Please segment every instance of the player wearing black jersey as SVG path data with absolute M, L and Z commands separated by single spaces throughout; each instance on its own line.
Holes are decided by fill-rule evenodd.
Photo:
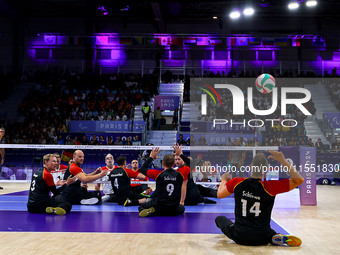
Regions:
M 108 176 L 108 178 L 111 182 L 112 188 L 117 199 L 118 205 L 130 206 L 142 204 L 146 202 L 146 199 L 144 195 L 134 193 L 131 186 L 131 178 L 135 178 L 144 180 L 146 176 L 131 169 L 126 169 L 126 157 L 120 155 L 117 160 L 118 167 L 112 170 Z
M 274 204 L 275 196 L 280 193 L 288 192 L 303 183 L 304 179 L 300 174 L 285 158 L 282 152 L 269 151 L 272 155 L 268 157 L 275 160 L 287 169 L 290 175 L 290 179 L 263 181 L 261 180 L 264 175 L 264 171 L 268 164 L 266 157 L 263 153 L 258 153 L 254 158 L 252 162 L 250 178 L 242 178 L 238 177 L 231 179 L 231 175 L 228 173 L 223 174 L 221 184 L 218 190 L 217 198 L 224 198 L 234 193 L 235 205 L 235 223 L 223 216 L 219 216 L 215 219 L 216 225 L 220 228 L 222 232 L 237 243 L 243 245 L 265 245 L 269 243 L 279 245 L 286 244 L 290 246 L 297 246 L 301 245 L 301 241 L 298 237 L 287 235 L 277 234 L 270 226 L 272 208 Z
M 190 173 L 190 171 L 184 172 L 186 170 L 177 171 L 173 169 L 174 163 L 174 156 L 169 154 L 164 156 L 163 163 L 164 171 L 147 169 L 151 163 L 157 156 L 160 151 L 160 148 L 153 148 L 149 156 L 143 165 L 140 170 L 140 172 L 153 179 L 156 180 L 156 189 L 152 197 L 152 200 L 144 204 L 139 207 L 140 217 L 144 217 L 153 215 L 161 215 L 174 216 L 179 215 L 184 213 L 185 209 L 183 205 L 185 197 L 185 191 L 186 187 L 183 184 L 183 180 L 187 180 L 187 177 Z
M 29 213 L 48 213 L 60 215 L 63 215 L 71 210 L 72 206 L 71 204 L 63 200 L 63 197 L 59 194 L 66 186 L 72 184 L 76 179 L 70 177 L 65 181 L 60 180 L 55 184 L 53 180 L 53 177 L 50 172 L 56 168 L 58 164 L 56 157 L 52 154 L 48 154 L 43 157 L 44 168 L 39 170 L 33 174 L 30 188 L 28 201 L 27 206 Z M 54 193 L 54 197 L 50 197 L 50 192 Z M 56 186 L 57 185 L 63 186 L 57 190 Z

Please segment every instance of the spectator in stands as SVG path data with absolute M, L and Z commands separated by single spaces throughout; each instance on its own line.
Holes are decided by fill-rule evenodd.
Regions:
M 114 145 L 123 145 L 123 143 L 120 136 L 117 136 L 116 141 L 115 140 Z
M 240 137 L 239 142 L 239 146 L 246 146 L 246 142 L 245 144 L 243 137 Z M 248 144 L 247 146 L 249 146 Z
M 114 145 L 114 143 L 111 135 L 110 137 L 109 135 L 107 145 Z
M 340 151 L 340 144 L 337 139 L 336 139 L 332 145 L 332 151 L 336 152 L 339 151 Z
M 318 151 L 324 151 L 324 146 L 321 140 L 321 138 L 318 138 L 317 142 L 316 142 L 315 146 Z
M 201 135 L 201 136 L 198 141 L 198 145 L 208 145 L 208 144 L 204 136 L 205 135 Z
M 190 146 L 192 146 L 196 144 L 196 143 L 195 139 L 193 135 L 190 135 L 190 138 L 186 139 L 188 140 L 186 141 L 188 146 L 192 145 Z
M 312 138 L 309 138 L 308 141 L 308 147 L 314 147 L 315 146 L 313 142 L 312 143 Z
M 141 140 L 140 142 L 139 138 L 137 134 L 134 138 L 133 142 L 132 143 L 133 146 L 141 146 Z
M 180 134 L 179 137 L 178 141 L 177 139 L 177 144 L 182 145 L 187 145 L 187 143 L 183 138 L 183 134 Z
M 289 142 L 289 146 L 296 146 L 297 144 L 296 140 L 295 140 L 294 136 L 292 136 L 290 141 Z
M 162 113 L 160 109 L 160 107 L 157 107 L 156 111 L 154 113 L 155 122 L 154 127 L 156 130 L 160 130 L 161 121 L 162 117 Z
M 66 145 L 72 145 L 72 141 L 70 136 L 68 135 L 66 138 L 65 146 Z
M 146 124 L 147 130 L 149 129 L 149 122 L 150 110 L 151 112 L 150 107 L 146 101 L 143 107 L 142 106 L 143 120 L 144 120 Z
M 63 140 L 61 135 L 59 135 L 57 142 L 59 145 L 64 145 L 64 138 Z
M 104 137 L 102 135 L 99 137 L 99 141 L 98 144 L 101 145 L 106 145 L 106 141 Z
M 179 116 L 178 108 L 176 108 L 173 114 L 172 124 L 174 129 L 177 130 L 177 128 Z
M 124 145 L 131 146 L 132 146 L 132 142 L 130 137 L 127 137 L 126 141 L 125 141 Z
M 91 139 L 90 144 L 91 145 L 98 145 L 99 144 L 98 137 L 97 138 L 96 134 L 94 134 Z
M 82 139 L 80 142 L 81 145 L 88 145 L 88 142 L 86 138 L 86 135 L 84 135 L 83 134 Z

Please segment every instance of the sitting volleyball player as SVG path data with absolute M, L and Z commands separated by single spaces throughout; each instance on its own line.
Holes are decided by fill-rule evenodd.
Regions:
M 200 170 L 201 170 L 202 176 L 203 176 L 201 180 L 203 182 L 220 182 L 221 180 L 221 176 L 219 172 L 213 167 L 212 168 L 211 162 L 206 160 L 203 164 Z M 217 189 L 218 189 L 217 185 L 213 184 L 197 184 L 197 186 L 199 190 L 201 195 L 205 197 L 217 197 Z
M 184 200 L 186 196 L 186 186 L 190 169 L 188 168 L 184 168 L 177 171 L 173 169 L 175 162 L 174 156 L 169 154 L 165 155 L 163 159 L 163 164 L 164 170 L 158 170 L 148 169 L 153 160 L 155 159 L 160 151 L 160 148 L 155 148 L 151 151 L 150 155 L 142 166 L 140 172 L 156 181 L 156 189 L 152 196 L 152 199 L 139 207 L 139 217 L 145 217 L 155 215 L 170 216 L 174 216 L 183 214 L 185 210 L 184 205 Z M 174 148 L 176 153 L 179 146 L 175 146 Z
M 71 178 L 70 176 L 67 181 L 59 180 L 55 185 L 51 171 L 57 168 L 58 163 L 57 158 L 52 154 L 48 154 L 43 157 L 44 168 L 39 170 L 33 174 L 29 194 L 27 206 L 29 213 L 48 213 L 52 214 L 63 215 L 71 210 L 72 206 L 70 203 L 66 202 L 60 194 L 63 189 L 67 186 L 75 182 L 75 177 Z M 54 193 L 54 197 L 50 197 L 50 192 Z M 56 185 L 62 186 L 58 190 L 56 187 Z
M 99 179 L 99 181 L 104 182 L 103 185 L 103 190 L 104 196 L 102 196 L 102 202 L 117 202 L 117 199 L 112 188 L 112 186 L 110 182 L 108 182 L 108 176 L 104 176 Z M 114 165 L 114 159 L 112 154 L 108 154 L 105 156 L 105 160 L 106 166 L 102 167 L 102 170 L 107 170 L 110 172 L 109 173 L 114 169 L 118 168 L 118 167 Z M 97 191 L 101 191 L 100 190 L 101 183 L 97 183 L 95 187 L 96 192 Z
M 275 199 L 275 195 L 289 191 L 295 188 L 304 182 L 303 178 L 300 174 L 285 158 L 282 152 L 269 151 L 272 155 L 268 157 L 275 160 L 288 170 L 291 179 L 262 181 L 263 176 L 268 164 L 266 157 L 263 153 L 259 153 L 253 158 L 250 178 L 245 178 L 237 177 L 232 179 L 229 173 L 222 174 L 222 180 L 217 193 L 218 198 L 224 198 L 234 193 L 235 205 L 235 223 L 224 216 L 218 216 L 215 220 L 216 225 L 226 236 L 234 241 L 238 244 L 245 245 L 266 245 L 269 243 L 276 245 L 282 245 L 286 244 L 290 246 L 297 246 L 301 245 L 301 240 L 297 237 L 290 235 L 284 235 L 276 233 L 270 226 L 271 214 Z

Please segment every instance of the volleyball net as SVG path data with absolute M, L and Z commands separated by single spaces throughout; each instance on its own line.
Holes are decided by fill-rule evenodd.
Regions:
M 255 155 L 260 152 L 264 153 L 268 159 L 271 150 L 275 151 L 279 150 L 282 151 L 286 158 L 302 175 L 305 179 L 304 184 L 300 186 L 300 196 L 311 204 L 316 204 L 316 179 L 322 176 L 331 178 L 339 174 L 339 162 L 321 162 L 317 159 L 316 150 L 312 147 L 288 147 L 266 146 L 255 146 L 251 147 L 243 146 L 182 146 L 183 153 L 191 159 L 192 175 L 197 184 L 208 185 L 219 185 L 222 174 L 226 172 L 231 172 L 232 176 L 249 177 L 251 173 L 251 163 Z M 123 146 L 59 145 L 21 144 L 5 144 L 1 146 L 6 150 L 6 156 L 1 175 L 0 182 L 30 182 L 34 172 L 43 167 L 43 156 L 47 154 L 52 154 L 56 153 L 60 155 L 62 164 L 67 166 L 75 150 L 83 150 L 85 157 L 84 163 L 81 167 L 85 173 L 91 173 L 99 167 L 105 166 L 105 155 L 112 154 L 115 160 L 120 156 L 126 156 L 128 166 L 134 160 L 138 161 L 140 167 L 153 148 L 158 146 Z M 281 167 L 279 163 L 273 160 L 268 160 L 268 166 L 266 166 L 266 180 L 273 180 L 289 178 L 288 170 Z M 160 159 L 155 159 L 149 168 L 156 169 L 162 169 L 162 160 L 165 154 L 174 154 L 173 146 L 159 146 L 161 150 L 159 154 Z

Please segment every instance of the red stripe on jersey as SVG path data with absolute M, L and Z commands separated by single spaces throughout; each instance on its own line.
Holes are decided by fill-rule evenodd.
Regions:
M 236 177 L 232 179 L 227 182 L 226 185 L 227 189 L 229 193 L 233 193 L 236 186 L 244 180 L 247 178 Z
M 281 193 L 288 192 L 290 189 L 289 179 L 283 179 L 281 180 L 275 180 L 265 181 L 261 181 L 262 186 L 263 184 L 264 189 L 269 195 L 274 196 Z
M 178 173 L 179 171 L 183 177 L 184 180 L 188 180 L 188 178 L 190 174 L 190 167 L 186 166 L 182 166 L 181 168 L 177 169 Z
M 53 177 L 49 171 L 45 168 L 44 167 L 43 175 L 43 179 L 49 188 L 50 187 L 54 185 L 55 185 L 53 178 Z
M 157 179 L 157 177 L 163 172 L 160 170 L 151 169 L 147 171 L 147 176 L 155 180 Z
M 59 171 L 60 170 L 65 170 L 69 167 L 68 166 L 61 164 L 60 165 Z
M 74 176 L 75 176 L 80 173 L 83 172 L 81 168 L 74 163 L 72 163 L 70 167 L 70 173 Z
M 129 169 L 124 169 L 129 178 L 136 178 L 137 177 L 139 173 L 134 171 L 135 170 Z

